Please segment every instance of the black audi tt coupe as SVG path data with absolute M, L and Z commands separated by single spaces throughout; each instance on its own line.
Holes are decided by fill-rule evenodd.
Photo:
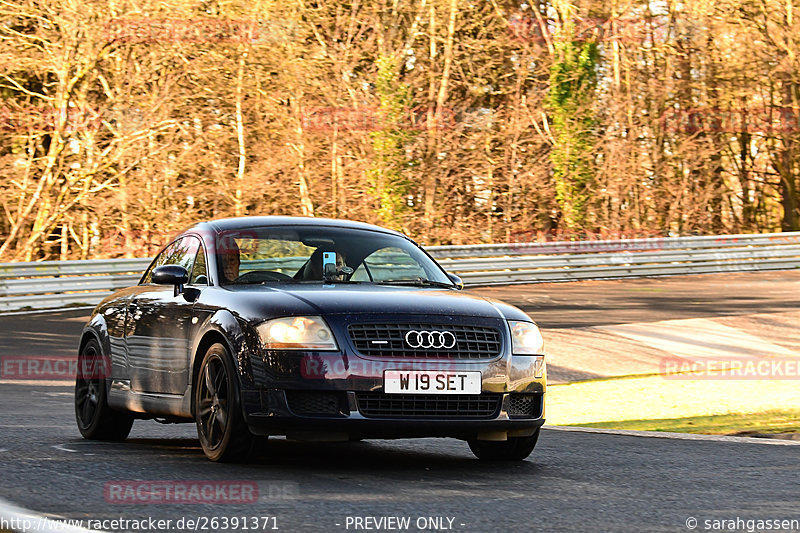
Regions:
M 265 436 L 283 436 L 295 440 L 352 440 L 376 438 L 451 437 L 466 440 L 477 458 L 493 460 L 522 460 L 532 452 L 544 420 L 545 366 L 542 336 L 532 319 L 511 305 L 465 293 L 460 278 L 446 272 L 421 247 L 400 233 L 367 224 L 327 219 L 280 217 L 246 217 L 200 223 L 181 233 L 157 255 L 136 286 L 119 290 L 98 305 L 81 334 L 75 396 L 76 424 L 87 439 L 124 440 L 136 419 L 154 419 L 164 422 L 195 422 L 202 449 L 212 461 L 238 461 L 264 446 Z

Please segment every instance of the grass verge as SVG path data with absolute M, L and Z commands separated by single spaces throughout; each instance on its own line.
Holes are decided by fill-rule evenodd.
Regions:
M 800 384 L 794 380 L 704 380 L 657 376 L 646 376 L 592 381 L 549 386 L 547 390 L 546 417 L 548 424 L 621 429 L 649 430 L 715 434 L 800 432 Z
M 746 434 L 800 433 L 800 410 L 775 410 L 766 412 L 743 414 L 730 414 L 711 416 L 700 416 L 681 418 L 641 420 L 613 421 L 583 424 L 586 427 L 648 431 L 680 432 L 719 435 Z

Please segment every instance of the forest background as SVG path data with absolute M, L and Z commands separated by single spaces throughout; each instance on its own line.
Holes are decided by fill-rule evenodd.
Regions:
M 297 215 L 356 219 L 397 229 L 428 245 L 648 236 L 792 231 L 800 229 L 800 25 L 792 0 L 511 2 L 498 0 L 136 0 L 0 0 L 0 261 L 151 256 L 178 230 L 199 220 L 242 215 Z

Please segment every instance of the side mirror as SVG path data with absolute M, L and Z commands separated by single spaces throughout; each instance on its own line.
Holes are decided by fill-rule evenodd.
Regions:
M 187 270 L 183 267 L 179 265 L 162 265 L 154 269 L 151 278 L 153 283 L 161 285 L 173 285 L 175 288 L 175 296 L 183 292 L 184 286 L 188 281 L 189 276 Z
M 446 274 L 450 280 L 455 284 L 458 290 L 463 290 L 464 288 L 464 283 L 462 279 L 458 276 L 454 274 L 450 273 Z

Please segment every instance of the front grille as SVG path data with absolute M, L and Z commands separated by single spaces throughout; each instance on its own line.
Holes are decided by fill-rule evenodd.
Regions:
M 377 357 L 447 359 L 475 360 L 497 358 L 501 353 L 502 342 L 500 331 L 492 327 L 459 325 L 407 324 L 352 324 L 348 329 L 351 340 L 359 353 L 366 356 Z M 413 331 L 426 332 L 451 332 L 456 340 L 454 347 L 414 348 L 406 342 L 406 334 Z
M 514 418 L 537 418 L 541 417 L 542 411 L 542 394 L 512 394 L 509 395 L 507 412 L 509 417 Z
M 497 416 L 501 403 L 502 395 L 496 394 L 466 395 L 391 394 L 371 392 L 367 393 L 356 393 L 359 410 L 364 417 L 387 418 L 493 418 Z
M 286 391 L 287 404 L 290 410 L 297 415 L 306 416 L 336 416 L 342 414 L 342 394 L 336 392 L 314 391 Z

